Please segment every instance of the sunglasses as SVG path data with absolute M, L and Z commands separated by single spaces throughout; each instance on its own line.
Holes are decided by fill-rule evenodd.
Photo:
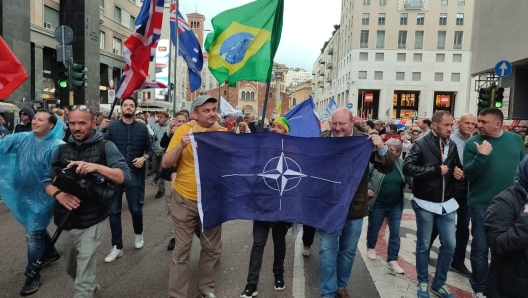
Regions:
M 70 108 L 71 111 L 78 109 L 81 111 L 90 111 L 89 107 L 85 105 L 75 105 Z
M 28 116 L 29 115 L 25 112 L 20 112 L 20 115 Z

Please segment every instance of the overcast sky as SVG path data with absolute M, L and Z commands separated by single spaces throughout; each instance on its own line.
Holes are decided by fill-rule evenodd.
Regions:
M 308 1 L 304 0 L 285 0 L 285 6 L 282 35 L 278 51 L 274 61 L 285 64 L 289 67 L 299 67 L 311 72 L 315 61 L 319 55 L 324 42 L 329 39 L 332 32 L 334 24 L 339 24 L 340 18 L 341 0 Z M 197 5 L 197 12 L 202 14 L 206 17 L 205 25 L 205 29 L 212 29 L 211 19 L 218 14 L 223 11 L 240 6 L 254 1 L 246 0 L 196 0 L 192 1 L 184 0 L 180 0 L 180 11 L 184 16 L 188 13 L 195 12 Z

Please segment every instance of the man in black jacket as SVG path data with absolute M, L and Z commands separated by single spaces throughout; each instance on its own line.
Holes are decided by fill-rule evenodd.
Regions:
M 25 107 L 19 112 L 20 122 L 20 123 L 15 126 L 14 133 L 25 132 L 30 132 L 32 131 L 32 127 L 31 122 L 35 114 L 34 110 L 30 107 Z
M 95 126 L 95 115 L 85 106 L 73 106 L 70 113 L 69 126 L 72 133 L 67 145 L 56 150 L 51 160 L 50 170 L 42 184 L 46 193 L 57 201 L 54 207 L 54 218 L 55 224 L 59 225 L 71 210 L 70 219 L 63 225 L 64 230 L 56 243 L 58 250 L 62 252 L 67 272 L 75 281 L 75 297 L 92 297 L 100 291 L 101 287 L 96 283 L 95 278 L 97 251 L 103 237 L 109 212 L 110 202 L 106 202 L 103 198 L 92 198 L 81 202 L 78 196 L 67 192 L 62 186 L 57 187 L 51 183 L 55 177 L 63 171 L 62 167 L 55 166 L 56 161 L 73 160 L 67 167 L 77 166 L 76 174 L 89 175 L 89 173 L 97 173 L 116 183 L 127 183 L 130 179 L 130 173 L 123 157 L 112 142 L 105 142 L 101 133 L 94 130 Z M 104 157 L 102 154 L 101 145 L 104 145 Z
M 414 187 L 411 202 L 416 215 L 417 232 L 416 265 L 418 284 L 417 294 L 419 298 L 430 298 L 428 290 L 428 257 L 429 247 L 433 225 L 438 229 L 441 244 L 436 271 L 431 290 L 441 297 L 446 298 L 454 298 L 445 284 L 449 267 L 453 257 L 455 246 L 455 217 L 458 204 L 451 194 L 451 189 L 454 179 L 461 180 L 463 175 L 456 144 L 449 139 L 452 132 L 453 118 L 447 111 L 437 111 L 432 118 L 432 132 L 427 134 L 415 142 L 406 156 L 403 169 L 404 176 L 413 177 Z

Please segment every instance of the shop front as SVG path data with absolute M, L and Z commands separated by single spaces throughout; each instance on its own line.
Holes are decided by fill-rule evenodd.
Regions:
M 406 119 L 408 120 L 413 118 L 418 111 L 418 107 L 420 91 L 395 91 L 393 97 L 393 109 L 392 116 L 393 118 Z
M 364 119 L 375 119 L 379 117 L 378 113 L 379 107 L 380 94 L 380 90 L 359 90 L 358 95 L 358 109 L 357 113 Z
M 434 95 L 434 100 L 433 113 L 440 110 L 447 111 L 451 113 L 452 115 L 454 114 L 454 110 L 456 93 L 452 92 L 435 92 Z

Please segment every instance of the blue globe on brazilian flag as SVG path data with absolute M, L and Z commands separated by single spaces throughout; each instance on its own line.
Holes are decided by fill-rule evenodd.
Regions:
M 280 41 L 282 26 L 284 0 L 258 0 L 246 5 L 223 12 L 212 19 L 214 31 L 207 36 L 205 43 L 205 48 L 209 55 L 208 67 L 217 80 L 222 83 L 228 80 L 230 86 L 234 86 L 237 81 L 246 80 L 270 82 L 271 78 L 271 70 L 273 66 L 273 60 Z

